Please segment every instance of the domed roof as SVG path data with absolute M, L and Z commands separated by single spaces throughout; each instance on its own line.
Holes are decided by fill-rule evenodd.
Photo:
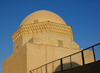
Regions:
M 29 24 L 34 23 L 34 20 L 38 20 L 38 22 L 49 21 L 50 21 L 63 24 L 66 25 L 66 24 L 62 18 L 56 14 L 50 11 L 44 10 L 41 10 L 34 12 L 29 15 L 21 22 L 20 26 L 25 24 Z

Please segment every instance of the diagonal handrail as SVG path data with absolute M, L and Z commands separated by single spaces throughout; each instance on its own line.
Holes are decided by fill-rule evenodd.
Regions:
M 63 67 L 62 60 L 63 59 L 67 57 L 70 57 L 71 59 L 71 56 L 77 54 L 77 53 L 81 53 L 82 55 L 82 61 L 84 66 L 85 64 L 83 51 L 87 50 L 88 49 L 92 48 L 94 59 L 94 63 L 96 61 L 95 57 L 94 48 L 95 46 L 100 45 L 100 43 L 98 43 L 96 44 L 91 46 L 87 48 L 73 54 L 60 58 L 56 60 L 50 62 L 41 66 L 34 69 L 30 70 L 30 73 L 32 73 L 32 71 L 36 70 L 43 67 L 44 66 L 47 68 L 47 65 L 56 61 L 60 60 L 61 66 L 61 71 L 63 71 Z M 47 69 L 46 69 L 46 73 L 47 73 Z

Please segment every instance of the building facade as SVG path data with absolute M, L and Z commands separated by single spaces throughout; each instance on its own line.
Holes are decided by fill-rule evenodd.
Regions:
M 29 70 L 36 68 L 51 61 L 55 60 L 68 55 L 72 54 L 76 52 L 81 51 L 81 49 L 79 49 L 79 45 L 73 41 L 73 34 L 71 26 L 68 26 L 62 18 L 56 14 L 52 12 L 45 10 L 40 10 L 35 12 L 34 12 L 27 16 L 22 22 L 17 30 L 12 34 L 13 46 L 13 54 L 9 57 L 3 62 L 3 73 L 29 73 Z M 82 65 L 82 63 L 77 61 L 81 60 L 81 58 L 80 53 L 78 56 L 73 58 L 73 62 L 75 62 L 80 65 Z M 89 59 L 85 59 L 87 60 L 87 63 L 93 61 L 92 55 Z M 59 64 L 58 62 L 55 66 L 54 71 L 56 70 L 57 66 L 59 66 Z M 85 53 L 92 52 L 87 50 Z M 68 61 L 64 62 L 66 63 L 70 62 Z M 77 60 L 74 59 L 78 58 L 77 59 Z

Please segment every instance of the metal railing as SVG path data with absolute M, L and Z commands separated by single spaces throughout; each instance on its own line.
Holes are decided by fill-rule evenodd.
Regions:
M 35 68 L 36 69 L 30 70 L 30 73 L 52 73 L 55 72 L 55 70 L 62 71 L 64 70 L 70 69 L 75 67 L 78 67 L 78 66 L 84 66 L 86 64 L 97 61 L 96 56 L 95 56 L 95 48 L 93 48 L 99 45 L 100 48 L 100 43 L 94 45 L 92 46 L 87 48 L 73 54 L 64 57 L 53 61 L 43 65 L 37 68 Z M 72 60 L 73 58 L 71 58 L 76 55 L 76 56 L 79 54 L 80 58 L 79 62 L 76 62 L 78 63 L 81 62 L 80 65 L 73 62 L 73 60 Z M 86 50 L 89 51 L 90 54 L 92 54 L 89 57 L 91 57 L 91 60 L 90 60 L 91 62 L 88 62 L 89 59 L 85 57 L 88 56 L 87 54 L 87 52 L 85 52 Z M 69 58 L 69 63 L 68 62 L 66 64 L 63 64 L 65 58 Z M 55 66 L 56 68 L 54 68 L 54 63 L 56 63 L 55 65 L 57 65 Z M 51 65 L 51 67 L 48 68 L 49 65 Z M 92 59 L 92 57 L 94 58 Z M 93 60 L 93 61 L 91 61 L 91 60 Z M 67 66 L 69 66 L 68 68 Z M 74 57 L 77 58 L 77 57 Z M 55 62 L 58 62 L 58 63 Z M 67 66 L 64 65 L 67 65 Z M 60 63 L 58 64 L 58 63 Z M 75 66 L 75 65 L 77 65 Z M 91 49 L 91 50 L 90 50 Z M 86 55 L 85 55 L 86 54 Z M 67 60 L 66 61 L 67 61 Z M 87 63 L 86 62 L 87 62 Z M 65 68 L 64 67 L 65 67 Z M 67 68 L 66 67 L 67 67 Z M 58 68 L 58 69 L 57 69 Z M 51 69 L 51 70 L 50 69 Z

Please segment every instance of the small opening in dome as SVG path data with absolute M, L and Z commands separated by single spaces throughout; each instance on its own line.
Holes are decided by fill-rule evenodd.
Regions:
M 38 23 L 38 20 L 34 20 L 34 23 Z
M 63 45 L 63 41 L 62 40 L 58 40 L 58 44 L 61 48 Z

